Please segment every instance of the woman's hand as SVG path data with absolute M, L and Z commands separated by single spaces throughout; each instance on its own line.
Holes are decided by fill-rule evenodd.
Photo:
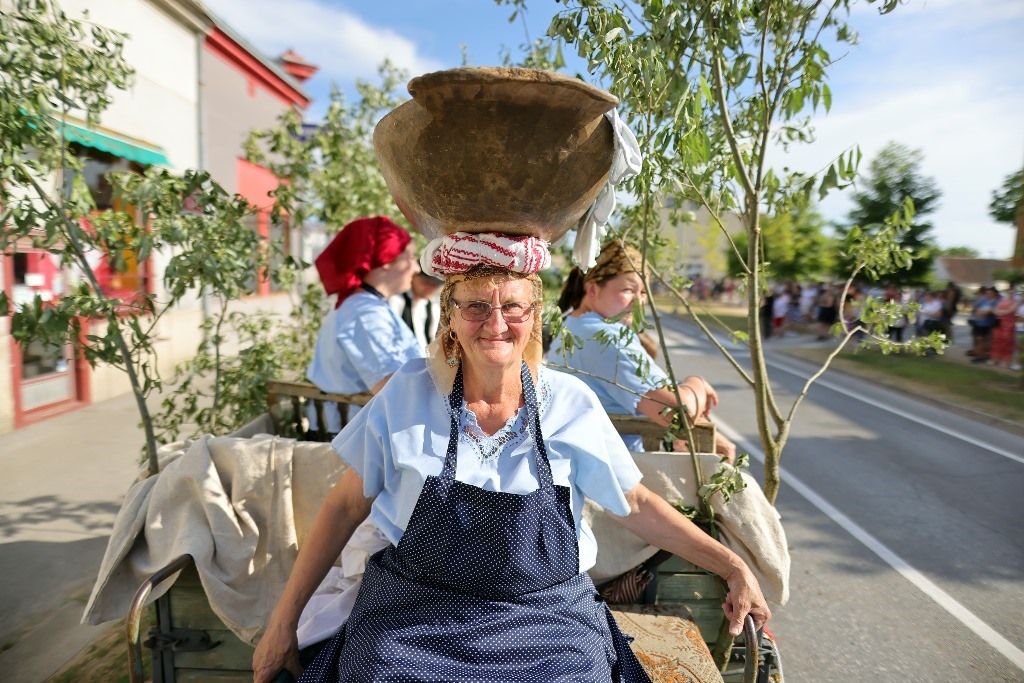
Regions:
M 295 629 L 279 623 L 272 617 L 271 622 L 255 650 L 253 658 L 254 683 L 271 683 L 282 669 L 287 669 L 297 680 L 301 674 L 301 667 L 299 661 L 297 639 Z
M 736 445 L 732 442 L 720 432 L 716 430 L 715 443 L 715 450 L 717 454 L 727 459 L 729 464 L 734 464 L 736 453 Z
M 719 404 L 719 398 L 716 391 L 709 382 L 701 377 L 700 379 L 703 383 L 706 395 L 706 402 L 703 417 L 710 418 L 711 410 Z
M 712 408 L 718 405 L 719 399 L 717 393 L 711 384 L 701 376 L 688 376 L 684 381 L 683 385 L 693 392 L 694 396 L 698 404 L 694 415 L 697 417 L 709 418 L 711 413 Z M 704 396 L 702 402 L 700 396 Z
M 749 613 L 753 619 L 755 630 L 759 630 L 771 617 L 771 613 L 762 594 L 757 582 L 747 567 L 745 566 L 735 569 L 726 579 L 728 590 L 725 600 L 722 606 L 730 623 L 729 631 L 732 636 L 738 636 L 742 633 L 745 617 Z

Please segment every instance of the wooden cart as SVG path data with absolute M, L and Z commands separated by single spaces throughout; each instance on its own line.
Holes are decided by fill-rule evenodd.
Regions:
M 138 589 L 128 616 L 127 631 L 131 683 L 143 683 L 142 645 L 151 650 L 153 683 L 249 683 L 252 679 L 251 663 L 253 648 L 227 629 L 210 607 L 191 557 L 184 554 L 157 572 Z M 695 623 L 727 683 L 783 683 L 780 655 L 771 635 L 753 632 L 753 620 L 747 619 L 747 633 L 734 641 L 727 634 L 728 623 L 721 608 L 725 591 L 719 578 L 674 555 L 656 568 L 653 579 L 633 606 L 622 608 L 636 615 L 652 609 L 690 618 Z M 319 426 L 325 424 L 323 406 L 327 402 L 362 405 L 371 398 L 369 394 L 341 395 L 324 393 L 311 384 L 292 382 L 271 382 L 268 386 L 268 409 L 277 434 L 303 440 L 328 441 L 332 434 L 308 429 L 307 410 L 317 414 Z M 650 449 L 660 449 L 665 430 L 642 418 L 611 416 L 620 434 L 640 434 Z M 155 624 L 145 638 L 140 632 L 143 612 L 152 589 L 180 572 L 171 589 L 155 601 Z M 642 638 L 633 643 L 639 653 L 644 649 Z

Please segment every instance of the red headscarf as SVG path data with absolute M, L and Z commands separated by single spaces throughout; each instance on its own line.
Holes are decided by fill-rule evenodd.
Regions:
M 368 272 L 393 261 L 405 250 L 411 239 L 409 233 L 386 217 L 380 216 L 371 218 L 360 218 L 349 223 L 334 238 L 315 260 L 315 265 L 327 294 L 338 294 L 336 307 L 357 289 Z

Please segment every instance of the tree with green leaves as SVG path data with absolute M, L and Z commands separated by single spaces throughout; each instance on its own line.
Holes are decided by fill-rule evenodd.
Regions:
M 282 180 L 275 192 L 271 220 L 276 226 L 286 221 L 306 234 L 313 226 L 331 236 L 355 218 L 382 214 L 398 218 L 395 206 L 378 167 L 371 136 L 377 120 L 404 100 L 399 91 L 408 76 L 386 61 L 378 67 L 379 82 L 356 81 L 357 97 L 350 103 L 338 87 L 332 89 L 325 118 L 314 126 L 304 122 L 301 113 L 290 109 L 282 114 L 273 128 L 252 131 L 243 147 L 247 159 L 266 168 Z M 266 410 L 266 380 L 278 378 L 303 380 L 312 355 L 316 336 L 327 310 L 327 299 L 319 282 L 306 277 L 310 264 L 285 258 L 271 274 L 289 293 L 292 306 L 285 320 L 268 314 L 242 315 L 221 307 L 221 314 L 205 323 L 210 343 L 178 368 L 176 387 L 165 396 L 157 422 L 163 440 L 177 439 L 189 424 L 193 434 L 229 432 Z M 242 353 L 222 352 L 227 339 L 242 341 Z
M 868 171 L 858 183 L 859 189 L 851 195 L 855 208 L 850 211 L 846 223 L 837 226 L 837 234 L 844 243 L 844 254 L 839 261 L 839 274 L 846 274 L 856 266 L 855 257 L 845 249 L 855 226 L 861 234 L 869 234 L 879 226 L 908 199 L 914 204 L 914 219 L 898 239 L 900 247 L 915 257 L 913 263 L 908 268 L 884 275 L 885 279 L 899 285 L 919 285 L 927 282 L 937 248 L 929 234 L 933 227 L 923 217 L 937 208 L 941 193 L 934 180 L 922 174 L 923 153 L 892 141 L 882 149 L 869 165 Z
M 360 79 L 355 82 L 358 98 L 349 104 L 340 88 L 332 88 L 327 111 L 323 120 L 314 126 L 304 125 L 299 111 L 286 111 L 274 128 L 252 131 L 244 146 L 248 161 L 262 165 L 283 181 L 275 192 L 275 205 L 271 215 L 276 222 L 286 217 L 295 224 L 302 225 L 311 220 L 323 225 L 329 234 L 335 234 L 350 221 L 361 216 L 394 215 L 397 210 L 379 169 L 372 143 L 373 129 L 380 117 L 406 100 L 401 93 L 408 75 L 387 60 L 378 67 L 379 86 Z
M 1013 267 L 1005 279 L 1014 282 L 1024 281 L 1024 169 L 1006 176 L 1001 187 L 993 192 L 993 197 L 989 207 L 990 215 L 995 221 L 1016 225 L 1016 235 L 1012 263 Z
M 826 279 L 834 270 L 835 241 L 823 231 L 827 222 L 815 206 L 808 206 L 772 216 L 764 216 L 762 223 L 766 276 L 771 280 L 805 282 Z M 730 275 L 738 277 L 743 274 L 744 268 L 735 252 L 745 253 L 747 248 L 747 232 L 740 232 L 732 236 L 737 250 L 727 252 Z
M 107 179 L 122 205 L 137 207 L 136 216 L 114 210 L 97 211 L 82 176 L 82 163 L 69 150 L 63 132 L 69 110 L 84 115 L 91 126 L 114 99 L 114 90 L 128 87 L 134 73 L 123 57 L 125 36 L 83 19 L 71 18 L 50 0 L 20 0 L 0 9 L 0 63 L 0 250 L 15 251 L 22 245 L 45 250 L 60 260 L 61 268 L 77 274 L 75 284 L 62 297 L 46 302 L 37 294 L 33 300 L 15 305 L 0 292 L 0 314 L 10 316 L 11 335 L 22 345 L 34 339 L 58 348 L 69 345 L 92 365 L 107 364 L 127 373 L 146 436 L 145 451 L 151 475 L 157 471 L 155 423 L 145 400 L 162 386 L 154 344 L 160 320 L 183 300 L 207 293 L 225 302 L 241 296 L 255 266 L 264 267 L 270 252 L 244 220 L 250 209 L 241 198 L 228 195 L 206 172 L 189 170 L 179 177 L 160 169 L 110 174 Z M 100 256 L 115 273 L 124 273 L 131 262 L 140 263 L 159 251 L 168 258 L 156 292 L 136 291 L 124 299 L 101 286 L 94 263 Z
M 980 253 L 976 248 L 962 245 L 947 247 L 937 247 L 933 250 L 936 256 L 962 257 L 969 258 L 980 258 Z
M 662 287 L 678 299 L 752 390 L 760 439 L 766 453 L 764 494 L 773 502 L 779 489 L 779 462 L 796 412 L 808 391 L 842 347 L 858 334 L 888 352 L 887 326 L 902 314 L 898 307 L 871 300 L 862 312 L 859 327 L 838 330 L 843 342 L 785 410 L 776 399 L 768 376 L 758 311 L 766 282 L 766 242 L 764 216 L 784 216 L 854 181 L 861 155 L 858 149 L 840 150 L 822 172 L 811 174 L 790 170 L 771 156 L 789 145 L 812 142 L 811 114 L 829 110 L 833 98 L 825 78 L 833 60 L 830 50 L 855 45 L 857 35 L 849 22 L 850 0 L 780 0 L 768 3 L 750 0 L 617 2 L 606 0 L 561 0 L 565 8 L 552 18 L 547 35 L 570 46 L 586 62 L 590 80 L 597 80 L 620 99 L 620 113 L 636 133 L 645 160 L 642 172 L 624 187 L 636 199 L 621 211 L 622 235 L 638 246 Z M 750 351 L 750 368 L 744 367 L 728 351 L 683 294 L 685 282 L 648 250 L 658 230 L 657 209 L 668 197 L 706 207 L 716 224 L 725 232 L 727 212 L 739 216 L 747 238 L 743 249 L 727 234 L 729 249 L 737 259 L 745 284 L 748 327 L 742 336 Z M 880 220 L 881 228 L 850 235 L 849 251 L 857 257 L 847 283 L 860 274 L 878 276 L 910 267 L 915 255 L 898 241 L 911 225 L 914 209 L 908 198 Z M 496 0 L 513 6 L 513 15 L 526 10 L 526 0 Z M 897 8 L 898 0 L 878 2 L 882 14 Z M 660 314 L 649 296 L 653 324 L 660 331 Z M 918 346 L 940 347 L 937 337 L 915 342 Z M 550 54 L 554 49 L 549 44 L 535 44 Z
M 1016 222 L 1024 210 L 1024 169 L 1011 173 L 1005 178 L 1001 187 L 993 191 L 989 211 L 991 217 L 998 222 L 1012 224 Z

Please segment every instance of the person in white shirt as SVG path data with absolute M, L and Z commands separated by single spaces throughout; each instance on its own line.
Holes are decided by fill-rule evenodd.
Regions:
M 773 305 L 773 334 L 781 337 L 785 336 L 785 324 L 790 302 L 790 295 L 784 285 L 779 285 L 776 290 L 776 293 Z
M 943 301 L 930 291 L 926 291 L 923 296 L 921 303 L 921 308 L 919 314 L 919 334 L 926 335 L 934 331 L 941 331 L 942 325 Z
M 413 277 L 410 289 L 402 294 L 390 297 L 388 302 L 392 309 L 406 324 L 413 332 L 418 342 L 425 349 L 435 336 L 440 316 L 440 292 L 443 285 L 443 280 L 421 272 Z

